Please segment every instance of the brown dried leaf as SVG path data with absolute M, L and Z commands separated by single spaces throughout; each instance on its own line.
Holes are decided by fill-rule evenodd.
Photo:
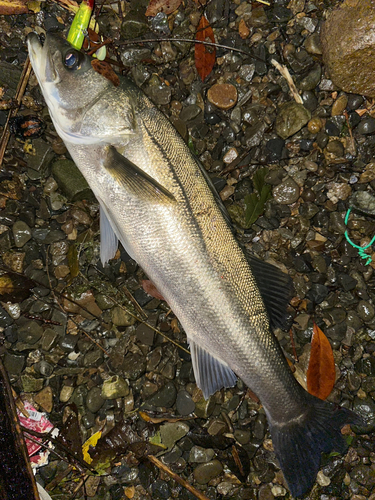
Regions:
M 160 12 L 162 12 L 168 15 L 177 10 L 183 0 L 150 0 L 148 7 L 145 14 L 147 16 L 154 16 Z
M 331 392 L 335 382 L 335 366 L 332 348 L 329 341 L 321 329 L 314 323 L 313 330 L 313 335 L 311 345 L 310 359 L 307 374 L 307 388 L 309 393 L 321 399 L 326 399 Z
M 199 75 L 203 81 L 211 72 L 215 63 L 216 57 L 216 48 L 209 45 L 205 45 L 201 43 L 195 43 L 195 64 Z M 196 40 L 200 41 L 205 42 L 215 43 L 214 33 L 206 17 L 203 14 L 198 26 L 196 36 Z
M 112 68 L 110 64 L 104 61 L 99 61 L 98 59 L 94 59 L 90 62 L 94 70 L 103 76 L 108 80 L 111 81 L 114 86 L 117 87 L 120 83 L 119 77 Z
M 0 0 L 0 15 L 16 15 L 21 14 L 28 13 L 28 8 L 26 4 L 28 0 Z
M 9 272 L 0 276 L 0 300 L 4 302 L 12 302 L 14 303 L 21 302 L 30 296 L 31 292 L 31 288 L 35 287 L 35 283 L 26 277 L 18 274 Z

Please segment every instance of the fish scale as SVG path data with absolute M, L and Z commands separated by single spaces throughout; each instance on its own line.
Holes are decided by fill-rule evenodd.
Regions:
M 169 121 L 131 81 L 121 78 L 117 87 L 94 70 L 89 57 L 75 50 L 61 38 L 48 34 L 43 47 L 35 34 L 29 34 L 28 39 L 30 59 L 49 109 L 54 124 L 76 164 L 90 185 L 100 204 L 101 228 L 101 257 L 103 264 L 115 255 L 118 239 L 132 258 L 136 260 L 166 299 L 183 326 L 190 346 L 195 377 L 206 398 L 223 387 L 234 386 L 237 374 L 259 397 L 267 415 L 275 452 L 292 494 L 299 497 L 312 487 L 319 467 L 321 452 L 344 451 L 345 447 L 340 428 L 347 423 L 360 423 L 360 419 L 351 411 L 320 400 L 308 394 L 295 380 L 270 326 L 282 326 L 291 286 L 290 278 L 274 267 L 248 255 L 236 241 L 224 207 L 203 169 Z M 64 62 L 69 55 L 69 68 Z

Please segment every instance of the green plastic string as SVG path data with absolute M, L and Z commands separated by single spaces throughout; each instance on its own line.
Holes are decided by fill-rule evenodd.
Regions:
M 345 234 L 346 240 L 355 248 L 358 250 L 359 255 L 361 258 L 366 260 L 365 265 L 369 265 L 372 261 L 372 257 L 364 252 L 367 249 L 374 243 L 375 239 L 375 234 L 370 243 L 363 247 L 357 245 L 353 242 L 351 240 L 348 235 L 348 231 L 346 229 Z M 351 208 L 350 207 L 347 211 L 344 221 L 346 226 L 347 226 L 348 221 L 351 210 Z

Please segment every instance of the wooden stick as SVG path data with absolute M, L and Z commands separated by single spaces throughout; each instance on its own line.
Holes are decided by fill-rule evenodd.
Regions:
M 299 94 L 294 82 L 286 66 L 282 65 L 275 60 L 273 59 L 270 61 L 286 80 L 293 97 L 297 103 L 303 104 L 302 98 Z
M 8 116 L 3 132 L 0 143 L 0 166 L 2 165 L 3 159 L 8 142 L 10 137 L 9 124 L 10 119 L 16 116 L 20 107 L 25 90 L 28 82 L 32 67 L 29 58 L 27 57 L 16 92 L 15 99 L 16 103 L 16 107 L 9 112 Z
M 169 469 L 169 468 L 154 456 L 149 454 L 146 458 L 160 469 L 165 472 L 177 482 L 191 492 L 194 496 L 200 500 L 209 500 L 207 496 L 206 496 L 201 492 L 192 486 L 182 478 Z

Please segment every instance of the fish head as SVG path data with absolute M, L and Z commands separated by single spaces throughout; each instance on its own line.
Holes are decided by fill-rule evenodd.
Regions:
M 30 33 L 27 38 L 28 50 L 31 63 L 49 110 L 53 122 L 57 132 L 64 141 L 75 144 L 95 144 L 99 142 L 115 142 L 115 136 L 131 133 L 134 127 L 133 120 L 133 109 L 130 99 L 121 99 L 121 106 L 115 103 L 119 101 L 114 94 L 115 89 L 113 83 L 96 71 L 91 63 L 93 58 L 76 49 L 66 40 L 52 33 L 48 33 L 43 44 L 35 33 Z

